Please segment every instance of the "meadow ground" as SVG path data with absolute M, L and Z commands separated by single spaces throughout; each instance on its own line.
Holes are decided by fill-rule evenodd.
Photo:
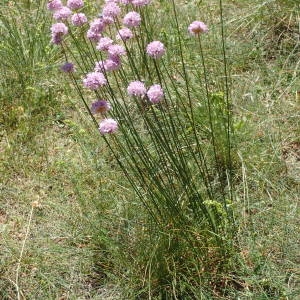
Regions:
M 4 1 L 0 6 L 1 57 L 0 100 L 0 287 L 0 299 L 60 299 L 141 299 L 148 297 L 148 293 L 139 294 L 140 279 L 136 278 L 130 264 L 134 260 L 134 254 L 143 250 L 143 245 L 139 245 L 140 249 L 132 249 L 132 259 L 122 255 L 120 245 L 130 248 L 137 233 L 129 230 L 127 225 L 138 221 L 139 202 L 98 133 L 94 130 L 76 94 L 64 76 L 57 70 L 62 60 L 59 51 L 49 43 L 49 28 L 52 21 L 46 11 L 44 1 L 24 2 Z M 239 265 L 225 287 L 207 286 L 203 290 L 212 290 L 209 295 L 204 292 L 200 299 L 298 299 L 300 289 L 299 250 L 300 140 L 300 73 L 300 9 L 298 1 L 232 1 L 224 0 L 228 52 L 230 68 L 237 151 L 236 197 L 235 212 L 238 222 Z M 186 1 L 181 4 L 182 11 L 188 15 L 188 19 L 205 18 L 207 22 L 217 18 L 217 2 Z M 168 31 L 168 17 L 163 28 Z

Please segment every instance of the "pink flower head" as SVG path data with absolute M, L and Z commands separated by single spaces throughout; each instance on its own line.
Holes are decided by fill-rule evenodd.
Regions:
M 154 85 L 153 85 L 148 89 L 147 94 L 149 101 L 153 103 L 154 104 L 159 103 L 163 98 L 164 97 L 164 93 L 160 85 L 156 84 Z
M 108 118 L 103 120 L 102 120 L 99 125 L 99 130 L 101 134 L 110 134 L 116 132 L 118 129 L 118 124 L 114 119 Z
M 97 72 L 103 72 L 101 73 L 105 72 L 105 68 L 104 65 L 105 61 L 102 60 L 97 62 L 96 61 L 94 71 Z
M 54 19 L 59 20 L 66 20 L 71 16 L 72 12 L 68 7 L 64 6 L 59 9 L 55 11 L 53 15 Z
M 102 37 L 101 33 L 94 32 L 93 30 L 89 29 L 87 32 L 87 38 L 91 40 L 91 41 L 98 42 L 101 38 Z
M 98 100 L 94 102 L 93 102 L 91 106 L 91 112 L 94 114 L 101 113 L 105 113 L 111 109 L 111 106 L 107 101 L 103 100 Z
M 109 58 L 103 61 L 96 62 L 95 67 L 95 72 L 105 72 L 114 71 L 119 69 L 121 65 L 121 61 L 119 57 L 109 57 Z
M 51 32 L 52 40 L 51 38 L 52 43 L 59 45 L 62 41 L 63 36 L 67 34 L 68 32 L 68 27 L 63 23 L 56 23 L 51 26 Z
M 113 45 L 109 46 L 108 51 L 108 52 L 111 58 L 112 57 L 119 57 L 126 54 L 126 50 L 123 46 L 115 44 L 116 45 Z
M 102 86 L 104 86 L 107 82 L 106 78 L 105 77 L 102 73 L 98 72 L 91 72 L 90 74 L 89 72 L 83 80 L 83 85 L 87 88 L 93 90 L 95 90 Z
M 102 13 L 103 17 L 107 17 L 114 18 L 118 16 L 121 12 L 121 10 L 119 6 L 114 2 L 108 2 L 103 8 Z
M 141 18 L 140 14 L 134 11 L 131 11 L 124 16 L 123 20 L 123 24 L 128 27 L 135 27 L 140 25 L 141 23 Z
M 73 13 L 71 20 L 73 25 L 76 26 L 81 26 L 85 24 L 86 22 L 87 24 L 87 18 L 84 13 L 75 13 L 74 15 Z
M 146 93 L 146 88 L 143 82 L 139 81 L 132 81 L 127 88 L 127 91 L 130 96 L 143 97 Z
M 100 38 L 98 43 L 96 47 L 97 50 L 107 51 L 112 44 L 113 44 L 113 40 L 108 37 L 104 37 Z
M 165 53 L 165 49 L 164 44 L 159 41 L 153 41 L 147 45 L 147 47 L 146 51 L 148 55 L 155 59 L 161 58 Z
M 208 31 L 208 26 L 204 23 L 200 21 L 195 21 L 191 23 L 188 28 L 189 33 L 193 35 L 199 35 L 197 34 L 207 33 Z
M 102 19 L 100 18 L 96 18 L 98 19 L 94 19 L 91 23 L 90 26 L 90 30 L 96 33 L 102 33 L 104 30 L 106 25 Z
M 115 71 L 120 69 L 121 65 L 121 59 L 117 56 L 110 56 L 109 58 L 104 61 L 104 67 L 105 71 Z
M 116 36 L 117 41 L 118 40 L 122 40 L 125 41 L 130 39 L 134 36 L 133 35 L 132 31 L 128 28 L 123 28 L 119 30 Z
M 143 6 L 147 5 L 152 1 L 150 0 L 132 0 L 132 4 L 136 6 Z
M 107 16 L 103 16 L 102 14 L 101 19 L 105 25 L 105 26 L 108 25 L 112 24 L 116 21 L 115 20 L 113 17 Z
M 51 26 L 51 33 L 53 34 L 57 34 L 66 35 L 68 32 L 68 27 L 63 23 L 56 23 Z
M 63 6 L 62 2 L 60 1 L 62 0 L 52 0 L 48 2 L 47 5 L 47 9 L 53 11 L 55 11 L 61 9 Z
M 67 1 L 67 5 L 70 9 L 74 10 L 82 8 L 84 4 L 82 0 L 69 0 Z
M 61 66 L 61 70 L 66 73 L 71 73 L 75 71 L 75 68 L 73 63 L 67 62 Z

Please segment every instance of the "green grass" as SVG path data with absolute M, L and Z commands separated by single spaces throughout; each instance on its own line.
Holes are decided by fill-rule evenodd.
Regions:
M 38 27 L 26 27 L 39 14 L 34 5 L 20 16 L 21 22 L 13 23 L 11 16 L 17 8 L 5 7 L 9 14 L 0 14 L 1 33 L 5 35 L 0 44 L 0 51 L 5 59 L 1 60 L 0 123 L 0 299 L 17 299 L 16 280 L 20 295 L 28 299 L 144 299 L 161 299 L 146 276 L 159 255 L 169 246 L 167 237 L 162 243 L 159 239 L 149 241 L 144 211 L 104 143 L 94 131 L 79 101 L 57 69 L 60 54 L 48 44 L 50 19 Z M 238 263 L 226 277 L 222 274 L 215 274 L 215 282 L 203 282 L 203 287 L 190 280 L 195 299 L 297 299 L 300 290 L 299 253 L 299 153 L 300 149 L 299 44 L 299 4 L 295 1 L 260 1 L 225 1 L 227 39 L 232 79 L 237 152 L 236 162 L 237 168 L 235 179 L 237 187 L 235 213 L 239 228 L 236 244 L 239 248 Z M 187 19 L 192 20 L 197 16 L 213 22 L 217 20 L 216 2 L 204 3 L 194 1 L 181 5 Z M 180 283 L 187 281 L 178 274 L 179 282 L 172 282 L 173 286 L 184 293 L 185 287 Z M 168 34 L 168 17 L 162 26 Z M 194 274 L 194 266 L 190 266 L 190 273 Z M 15 39 L 17 33 L 23 38 Z M 184 299 L 193 299 L 191 294 Z M 167 267 L 174 262 L 168 260 Z M 14 48 L 23 53 L 15 53 Z M 24 249 L 21 257 L 22 244 Z

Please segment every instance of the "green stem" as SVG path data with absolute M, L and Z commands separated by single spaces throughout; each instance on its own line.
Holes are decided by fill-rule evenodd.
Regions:
M 230 197 L 233 202 L 233 193 L 232 172 L 232 155 L 231 151 L 232 146 L 231 139 L 231 133 L 233 129 L 231 125 L 232 121 L 232 110 L 230 100 L 229 76 L 228 71 L 228 66 L 226 52 L 226 44 L 224 28 L 223 4 L 222 0 L 219 1 L 220 9 L 221 33 L 222 39 L 222 48 L 224 65 L 225 87 L 225 97 L 227 112 L 227 131 L 226 129 L 228 147 L 226 147 L 228 151 L 227 155 L 228 155 L 229 180 L 230 190 Z
M 204 82 L 206 94 L 207 102 L 208 113 L 209 119 L 209 124 L 211 133 L 212 143 L 215 160 L 217 167 L 218 170 L 219 168 L 219 159 L 217 153 L 216 146 L 214 129 L 213 122 L 212 110 L 210 97 L 209 88 L 208 86 L 209 82 L 205 61 L 202 45 L 201 40 L 200 34 L 198 34 L 198 39 L 200 52 L 202 65 L 204 77 Z M 219 174 L 219 176 L 222 176 L 222 174 Z

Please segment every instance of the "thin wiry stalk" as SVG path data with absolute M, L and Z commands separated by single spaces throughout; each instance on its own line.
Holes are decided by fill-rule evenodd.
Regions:
M 200 53 L 203 71 L 204 77 L 204 82 L 206 94 L 208 111 L 209 122 L 211 138 L 212 138 L 212 143 L 215 161 L 217 165 L 218 170 L 219 168 L 219 160 L 217 154 L 215 138 L 215 134 L 214 131 L 215 131 L 212 120 L 212 110 L 210 96 L 208 84 L 208 79 L 206 67 L 205 60 L 203 52 L 200 34 L 198 34 L 198 38 Z M 220 176 L 222 176 L 221 173 Z
M 227 142 L 228 144 L 226 148 L 227 148 L 228 157 L 229 169 L 229 173 L 230 197 L 233 202 L 233 193 L 232 172 L 232 155 L 231 151 L 232 145 L 231 140 L 232 128 L 231 124 L 232 120 L 232 109 L 230 101 L 230 93 L 229 80 L 228 67 L 226 51 L 226 39 L 224 29 L 223 3 L 223 1 L 219 0 L 220 12 L 221 31 L 222 43 L 222 49 L 224 66 L 225 86 L 225 96 L 227 112 Z
M 178 32 L 178 40 L 179 44 L 180 56 L 182 67 L 186 88 L 189 104 L 191 118 L 192 124 L 192 128 L 197 147 L 197 148 L 200 154 L 201 152 L 201 146 L 199 140 L 198 135 L 196 131 L 196 127 L 192 101 L 191 98 L 189 85 L 189 81 L 186 68 L 184 59 L 183 55 L 183 51 L 181 37 L 181 32 L 179 26 L 177 15 L 176 5 L 174 0 L 171 1 L 175 20 L 177 32 Z

